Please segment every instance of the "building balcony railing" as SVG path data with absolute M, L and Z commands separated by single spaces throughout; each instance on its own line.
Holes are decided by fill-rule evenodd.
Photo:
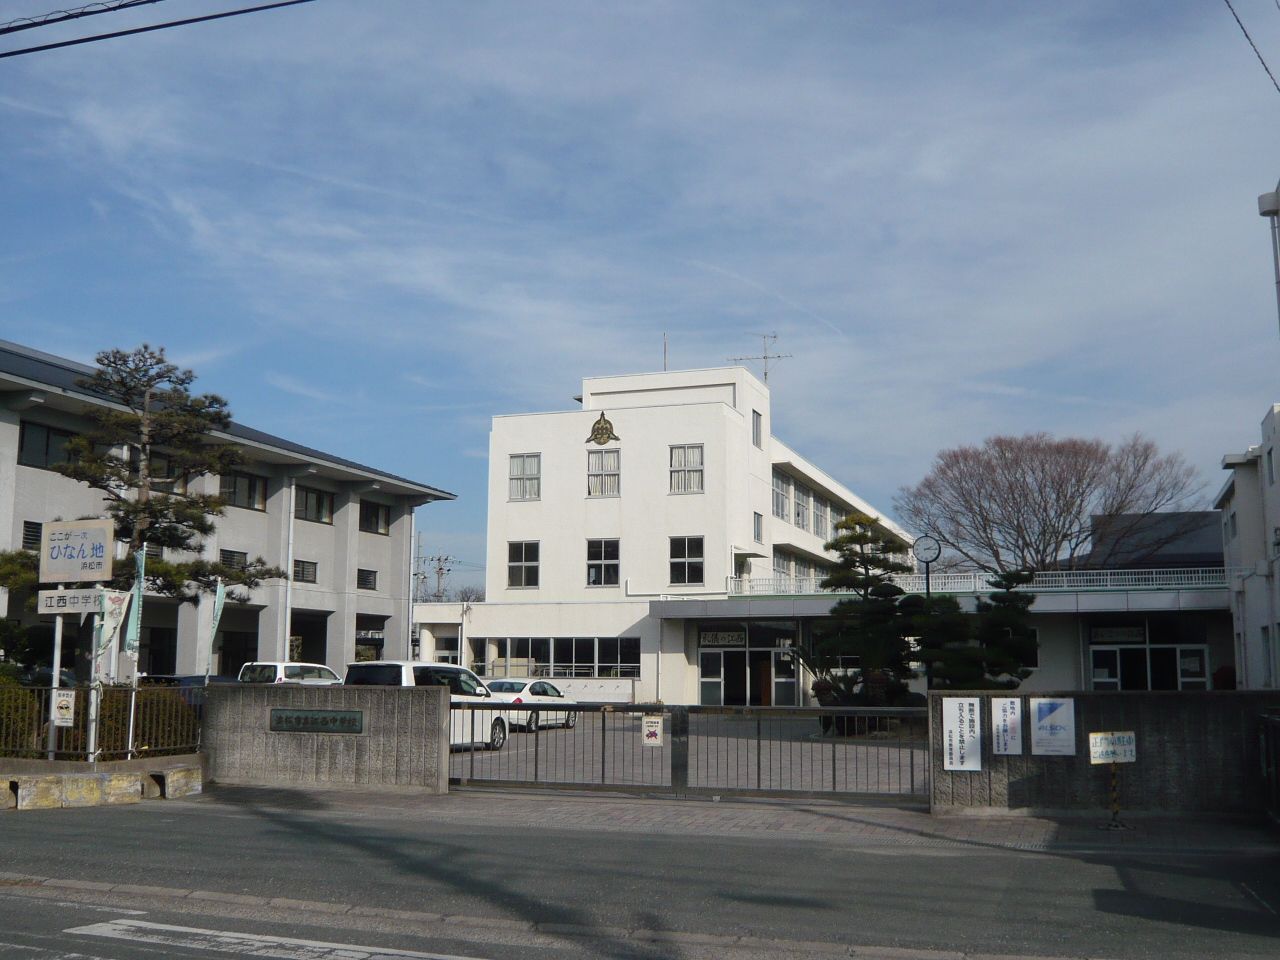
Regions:
M 1138 590 L 1222 589 L 1227 586 L 1227 571 L 1222 567 L 1200 568 L 1050 571 L 1037 573 L 1033 582 L 1023 589 L 1034 593 Z M 728 578 L 727 593 L 732 596 L 810 595 L 842 591 L 824 591 L 821 587 L 822 577 L 803 578 Z M 983 573 L 931 574 L 930 589 L 938 594 L 963 594 L 990 593 L 995 589 L 991 583 L 992 574 Z M 922 573 L 894 576 L 891 580 L 908 593 L 925 593 L 925 577 Z

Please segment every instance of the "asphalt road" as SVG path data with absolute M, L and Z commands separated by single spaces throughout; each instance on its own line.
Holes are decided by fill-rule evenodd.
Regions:
M 398 955 L 387 950 L 494 960 L 514 957 L 800 957 L 807 952 L 772 941 L 809 941 L 898 948 L 903 959 L 943 951 L 1022 956 L 1137 958 L 1277 957 L 1280 948 L 1280 857 L 1262 836 L 1250 849 L 1180 854 L 1163 848 L 1125 852 L 1033 852 L 963 844 L 891 845 L 760 836 L 639 835 L 539 827 L 448 822 L 408 809 L 304 809 L 273 791 L 220 790 L 196 802 L 155 802 L 126 807 L 0 813 L 0 920 L 0 958 L 262 955 L 317 960 Z M 75 889 L 17 881 L 13 874 L 314 902 L 307 910 L 261 901 L 239 903 L 132 891 Z M 393 912 L 423 912 L 455 918 L 442 924 Z M 662 943 L 662 932 L 711 936 L 705 944 L 689 936 Z M 317 912 L 320 904 L 342 904 L 341 916 Z M 754 937 L 732 948 L 716 938 Z

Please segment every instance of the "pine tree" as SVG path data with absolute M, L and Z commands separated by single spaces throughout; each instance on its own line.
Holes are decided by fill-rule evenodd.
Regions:
M 1027 624 L 1029 610 L 1035 600 L 1035 595 L 1018 589 L 1035 579 L 1032 573 L 1012 572 L 991 578 L 995 589 L 986 600 L 978 599 L 973 614 L 965 614 L 953 597 L 919 598 L 913 618 L 919 661 L 923 663 L 931 689 L 1013 689 L 1030 674 L 1029 664 L 1035 661 L 1037 646 L 1036 631 Z

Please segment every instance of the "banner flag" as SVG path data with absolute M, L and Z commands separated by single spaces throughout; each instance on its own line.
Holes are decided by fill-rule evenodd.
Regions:
M 136 662 L 138 658 L 140 639 L 140 624 L 143 600 L 143 592 L 145 584 L 145 546 L 136 552 L 136 560 L 137 570 L 135 583 L 132 591 L 133 601 L 129 613 L 128 624 L 124 638 L 124 649 L 127 656 L 132 660 Z
M 114 664 L 114 654 L 120 630 L 125 618 L 132 596 L 132 592 L 103 589 L 99 595 L 98 650 L 99 655 L 107 653 L 106 663 Z

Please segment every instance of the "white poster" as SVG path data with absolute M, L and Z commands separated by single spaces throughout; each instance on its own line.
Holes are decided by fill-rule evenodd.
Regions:
M 54 727 L 70 727 L 74 726 L 75 702 L 75 693 L 71 691 L 54 690 L 51 705 L 51 719 Z
M 642 745 L 659 747 L 663 746 L 663 718 L 659 716 L 643 716 L 642 721 Z
M 1019 756 L 1023 754 L 1022 733 L 1021 698 L 991 698 L 992 751 L 994 755 Z
M 43 524 L 41 550 L 39 561 L 39 579 L 41 583 L 59 583 L 93 581 L 107 581 L 112 579 L 112 552 L 114 541 L 113 523 L 110 519 L 96 520 L 47 522 Z
M 942 698 L 943 707 L 944 771 L 981 771 L 981 739 L 979 715 L 979 700 L 966 698 Z
M 1089 734 L 1091 764 L 1124 763 L 1136 762 L 1136 739 L 1134 731 L 1123 731 L 1119 732 L 1097 732 Z
M 1031 746 L 1033 755 L 1050 756 L 1074 756 L 1076 752 L 1074 709 L 1074 699 L 1031 698 L 1029 702 L 1031 714 Z

